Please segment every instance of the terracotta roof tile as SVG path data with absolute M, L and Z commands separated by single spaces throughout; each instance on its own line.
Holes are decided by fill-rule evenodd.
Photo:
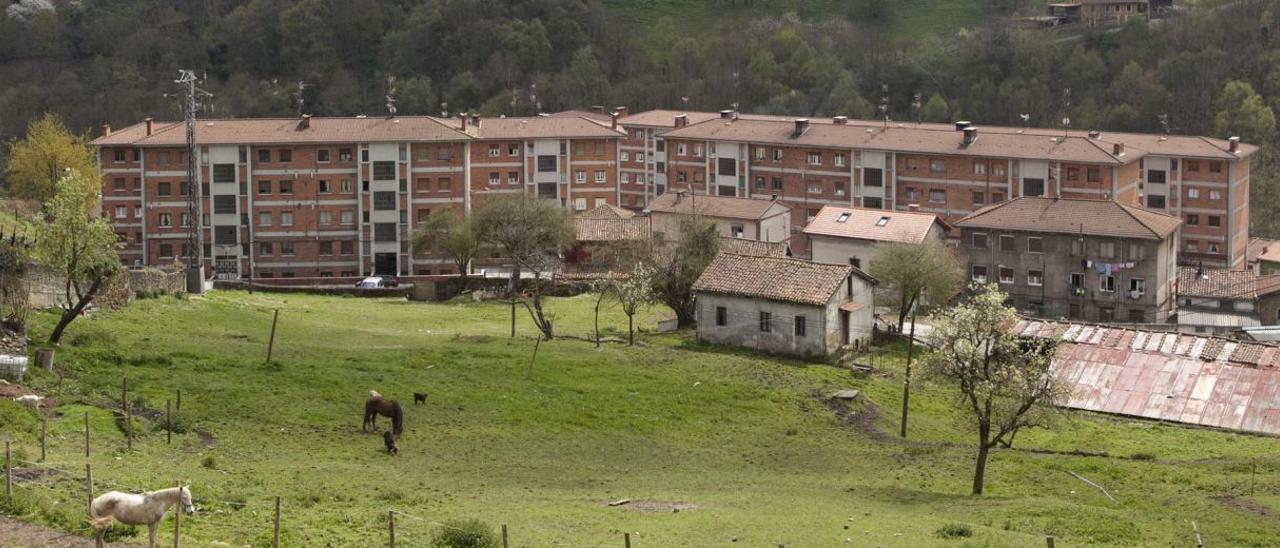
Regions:
M 376 117 L 311 117 L 304 129 L 298 118 L 216 119 L 197 120 L 196 139 L 200 144 L 232 144 L 251 143 L 274 144 L 297 143 L 348 143 L 402 141 L 465 141 L 471 137 L 430 117 L 407 116 L 394 118 Z M 137 124 L 92 141 L 96 145 L 177 146 L 186 144 L 185 125 L 180 122 L 155 122 L 151 136 L 145 135 L 145 124 Z
M 607 123 L 602 123 L 585 117 L 565 116 L 535 116 L 527 117 L 482 118 L 479 127 L 468 121 L 465 133 L 479 140 L 505 140 L 551 138 L 598 138 L 611 139 L 625 136 L 624 132 L 610 128 Z M 438 122 L 460 131 L 461 121 L 456 118 L 435 118 Z
M 826 304 L 855 269 L 851 266 L 814 263 L 797 259 L 773 257 L 758 257 L 729 254 L 719 254 L 702 273 L 692 287 L 694 292 L 722 294 L 820 306 Z
M 677 192 L 667 192 L 650 201 L 649 210 L 658 213 L 698 214 L 713 217 L 754 220 L 765 218 L 772 208 L 790 211 L 790 206 L 776 201 L 766 199 L 744 198 L 707 195 L 687 196 Z
M 1081 233 L 1091 235 L 1162 240 L 1174 232 L 1181 223 L 1179 218 L 1145 210 L 1106 200 L 1027 197 L 1021 197 L 982 208 L 954 222 L 954 226 L 1052 233 Z
M 657 109 L 629 115 L 619 119 L 619 123 L 624 126 L 634 126 L 674 128 L 675 116 L 685 113 L 689 124 L 695 124 L 718 118 L 720 114 L 712 112 L 684 111 Z
M 579 215 L 578 218 L 597 219 L 628 219 L 635 216 L 635 212 L 630 210 L 609 204 L 603 204 L 594 208 Z
M 625 218 L 596 218 L 576 217 L 575 222 L 577 234 L 577 240 L 583 242 L 598 242 L 636 240 L 645 240 L 650 238 L 650 219 L 641 217 Z
M 1251 300 L 1257 298 L 1257 282 L 1259 277 L 1250 271 L 1186 267 L 1180 267 L 1178 274 L 1178 296 L 1224 299 Z
M 770 242 L 754 240 L 743 238 L 721 237 L 719 244 L 719 253 L 726 253 L 739 255 L 769 257 L 785 257 L 787 249 L 785 242 Z
M 913 212 L 855 208 L 825 205 L 804 229 L 805 234 L 859 239 L 882 242 L 922 243 L 936 224 L 941 224 L 945 231 L 946 225 L 935 214 Z

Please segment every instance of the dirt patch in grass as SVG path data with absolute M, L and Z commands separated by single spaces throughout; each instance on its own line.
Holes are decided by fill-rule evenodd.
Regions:
M 4 515 L 0 515 L 0 538 L 6 546 L 15 546 L 49 548 L 89 548 L 94 546 L 93 539 L 65 533 L 54 529 L 24 522 Z M 110 542 L 107 546 L 120 546 Z
M 15 468 L 13 471 L 13 478 L 15 482 L 20 483 L 30 481 L 38 480 L 45 477 L 60 474 L 58 470 L 50 468 Z
M 838 417 L 844 425 L 876 441 L 896 441 L 897 439 L 877 428 L 878 408 L 875 403 L 861 396 L 851 406 L 848 402 L 814 391 L 813 396 Z
M 206 448 L 212 448 L 215 443 L 215 438 L 212 432 L 202 428 L 195 429 L 195 431 L 201 442 Z
M 1229 507 L 1247 512 L 1258 516 L 1269 517 L 1276 514 L 1271 509 L 1263 505 L 1248 499 L 1231 495 L 1212 497 L 1212 498 Z
M 625 504 L 618 505 L 615 507 L 631 511 L 645 513 L 673 513 L 690 510 L 698 509 L 699 505 L 688 503 L 664 501 L 640 500 L 636 500 Z
M 0 399 L 11 399 L 28 395 L 41 395 L 39 392 L 23 385 L 6 381 L 0 383 Z M 57 406 L 58 402 L 56 397 L 43 396 L 45 398 L 38 403 L 38 408 L 43 410 L 52 409 Z

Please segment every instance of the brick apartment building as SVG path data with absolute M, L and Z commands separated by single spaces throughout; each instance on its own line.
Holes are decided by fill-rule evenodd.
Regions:
M 1184 263 L 1244 268 L 1248 243 L 1249 158 L 1258 148 L 1229 138 L 976 126 L 963 122 L 953 124 L 910 124 L 836 118 L 811 119 L 734 113 L 652 111 L 619 118 L 618 125 L 628 133 L 622 144 L 624 188 L 622 205 L 632 207 L 667 190 L 780 200 L 792 207 L 792 251 L 802 257 L 806 253 L 800 233 L 824 205 L 906 210 L 913 204 L 950 222 L 990 204 L 1021 196 L 1109 199 L 1184 219 L 1179 256 Z
M 432 214 L 464 214 L 486 196 L 520 192 L 556 200 L 575 211 L 618 202 L 617 153 L 621 133 L 607 122 L 574 116 L 515 118 L 352 117 L 326 118 L 305 116 L 292 119 L 226 119 L 198 121 L 200 221 L 206 267 L 220 278 L 345 277 L 376 273 L 408 275 L 452 273 L 447 260 L 412 255 L 409 245 L 412 231 Z M 95 140 L 105 175 L 103 205 L 123 245 L 120 255 L 127 264 L 164 265 L 188 256 L 187 161 L 185 130 L 181 122 L 154 122 L 150 119 L 116 132 L 105 126 L 103 135 Z

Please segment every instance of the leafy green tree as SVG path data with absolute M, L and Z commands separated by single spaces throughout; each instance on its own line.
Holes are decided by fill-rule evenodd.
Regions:
M 121 267 L 116 251 L 116 238 L 108 221 L 98 215 L 102 175 L 96 169 L 86 172 L 70 170 L 58 181 L 54 195 L 45 205 L 46 220 L 37 229 L 35 256 L 38 261 L 64 278 L 62 313 L 48 340 L 49 344 L 57 344 L 69 324 L 82 313 Z
M 566 91 L 571 91 L 578 100 L 578 104 L 599 104 L 604 100 L 609 86 L 609 82 L 592 48 L 587 45 L 575 51 L 567 69 L 567 75 L 572 89 Z
M 984 487 L 985 470 L 990 450 L 1000 444 L 1010 445 L 1018 430 L 1036 425 L 1052 407 L 1066 397 L 1068 388 L 1050 371 L 1055 348 L 1048 339 L 1025 340 L 1011 331 L 1018 318 L 1015 310 L 1004 303 L 1007 297 L 995 284 L 975 285 L 969 298 L 935 317 L 931 339 L 935 350 L 922 358 L 926 371 L 932 376 L 948 382 L 958 392 L 957 405 L 971 415 L 977 438 L 977 451 L 972 488 L 972 495 L 982 495 Z
M 657 299 L 667 305 L 676 313 L 678 325 L 682 327 L 693 326 L 696 321 L 696 311 L 692 293 L 693 284 L 718 253 L 719 247 L 719 235 L 714 223 L 700 216 L 689 216 L 680 221 L 675 241 L 657 243 L 654 247 L 654 258 L 650 263 L 656 267 L 653 277 L 653 289 Z
M 1218 136 L 1239 135 L 1243 140 L 1265 143 L 1274 142 L 1276 129 L 1276 118 L 1274 113 L 1248 82 L 1233 80 L 1226 83 L 1217 100 L 1217 113 L 1214 120 L 1214 131 Z
M 423 225 L 413 234 L 412 247 L 415 254 L 444 255 L 453 261 L 458 273 L 464 276 L 469 273 L 469 265 L 480 250 L 481 243 L 475 227 L 474 217 L 461 218 L 446 210 L 431 215 Z
M 473 213 L 474 230 L 480 241 L 497 249 L 513 264 L 508 288 L 511 299 L 511 336 L 515 337 L 515 309 L 521 273 L 528 272 L 533 276 L 526 286 L 523 303 L 543 338 L 550 339 L 554 336 L 552 319 L 545 314 L 541 299 L 545 284 L 544 275 L 549 275 L 558 267 L 562 253 L 577 237 L 570 212 L 551 201 L 538 199 L 522 195 L 506 195 L 485 200 Z
M 47 113 L 42 117 L 30 123 L 25 138 L 11 145 L 6 169 L 11 191 L 17 196 L 44 202 L 54 195 L 59 181 L 68 169 L 87 174 L 99 173 L 96 154 L 83 137 L 75 135 L 66 128 L 57 114 Z
M 439 102 L 433 89 L 431 79 L 424 77 L 402 79 L 397 85 L 397 110 L 404 115 L 439 115 Z
M 933 122 L 944 123 L 950 121 L 950 107 L 944 98 L 939 93 L 934 93 L 921 108 L 921 120 L 927 122 Z

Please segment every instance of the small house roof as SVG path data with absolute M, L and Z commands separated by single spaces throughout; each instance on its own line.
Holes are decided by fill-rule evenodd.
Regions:
M 692 290 L 696 292 L 720 294 L 818 306 L 824 306 L 838 290 L 848 276 L 857 274 L 874 284 L 874 279 L 851 266 L 816 263 L 793 258 L 749 256 L 723 253 L 716 256 L 693 285 Z
M 922 243 L 936 224 L 946 229 L 946 224 L 939 219 L 937 215 L 929 213 L 856 208 L 830 205 L 825 205 L 804 229 L 805 234 L 820 236 L 827 236 L 885 242 Z
M 1029 197 L 1019 197 L 980 209 L 954 222 L 955 226 L 1045 233 L 1078 234 L 1156 240 L 1163 240 L 1175 231 L 1182 222 L 1179 218 L 1106 200 Z

